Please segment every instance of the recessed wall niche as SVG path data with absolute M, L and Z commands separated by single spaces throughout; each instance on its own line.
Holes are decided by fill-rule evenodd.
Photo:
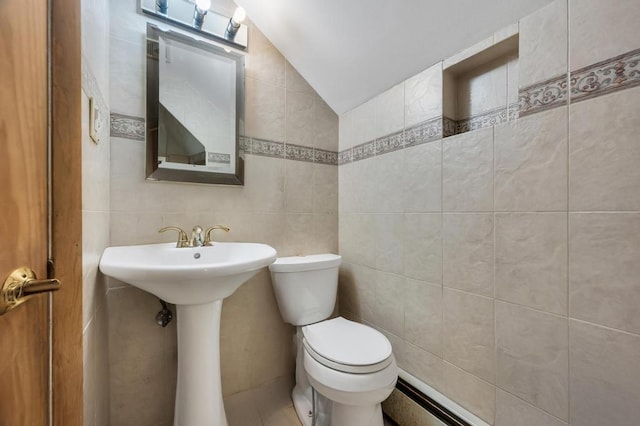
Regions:
M 443 136 L 446 137 L 498 124 L 517 118 L 518 110 L 518 54 L 519 36 L 515 34 L 471 56 L 450 64 L 445 64 L 443 79 Z

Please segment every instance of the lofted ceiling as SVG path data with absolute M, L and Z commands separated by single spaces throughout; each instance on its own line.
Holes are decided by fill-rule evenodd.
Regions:
M 551 2 L 553 0 L 235 0 L 245 8 L 248 16 L 331 107 L 339 114 L 347 111 L 422 70 L 493 34 L 497 30 L 514 23 L 519 19 Z

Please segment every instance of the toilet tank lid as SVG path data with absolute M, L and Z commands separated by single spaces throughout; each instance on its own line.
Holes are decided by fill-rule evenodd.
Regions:
M 297 272 L 314 270 L 331 268 L 339 266 L 341 263 L 341 256 L 334 254 L 317 254 L 317 255 L 282 257 L 277 258 L 275 262 L 268 266 L 272 272 Z

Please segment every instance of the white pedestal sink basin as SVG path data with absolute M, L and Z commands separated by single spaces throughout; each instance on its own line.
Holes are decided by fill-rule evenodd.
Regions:
M 254 243 L 216 243 L 212 246 L 176 248 L 174 243 L 111 247 L 105 250 L 100 261 L 100 269 L 104 274 L 135 286 L 177 306 L 178 362 L 178 376 L 174 426 L 227 426 L 222 397 L 220 369 L 219 344 L 220 318 L 223 299 L 229 296 L 262 268 L 274 262 L 276 258 L 276 250 L 267 245 Z

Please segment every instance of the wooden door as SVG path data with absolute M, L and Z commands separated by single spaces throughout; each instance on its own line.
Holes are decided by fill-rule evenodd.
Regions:
M 14 269 L 23 266 L 33 269 L 39 278 L 45 278 L 48 249 L 47 204 L 47 110 L 47 0 L 1 0 L 0 5 L 0 121 L 0 253 L 0 285 Z M 48 294 L 37 296 L 0 317 L 0 426 L 31 426 L 46 425 L 48 421 L 49 391 L 49 333 Z

